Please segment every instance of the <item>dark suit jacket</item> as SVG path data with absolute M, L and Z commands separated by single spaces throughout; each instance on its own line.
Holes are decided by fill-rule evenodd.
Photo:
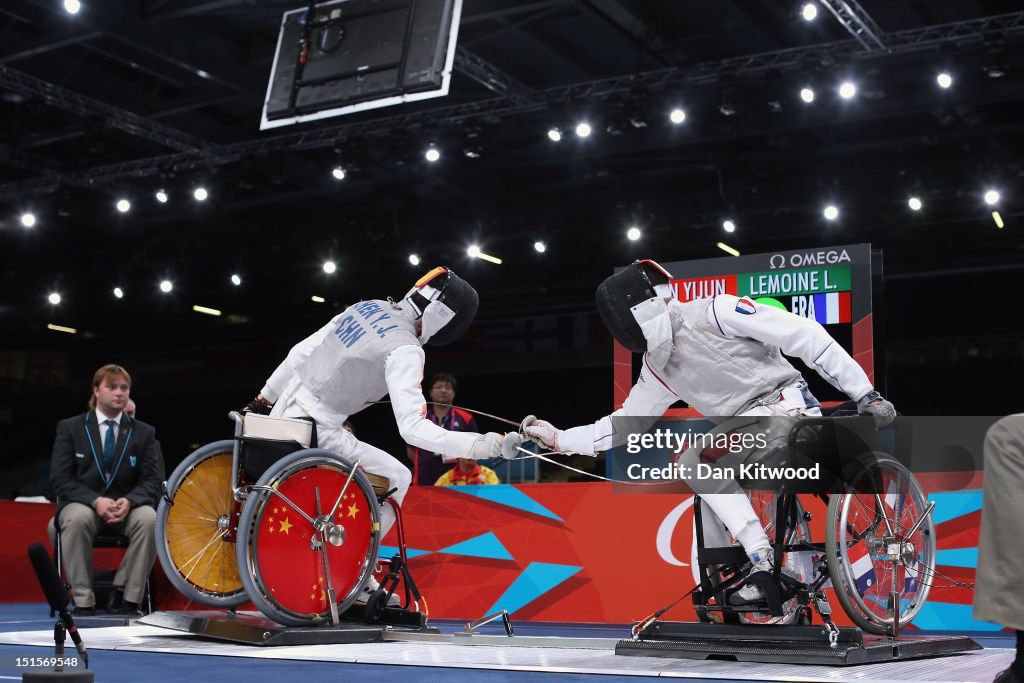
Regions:
M 164 477 L 164 464 L 159 444 L 155 437 L 155 428 L 145 423 L 122 415 L 115 450 L 115 463 L 111 478 L 107 481 L 102 470 L 102 438 L 95 411 L 58 421 L 51 463 L 51 482 L 59 501 L 58 510 L 68 503 L 76 502 L 89 506 L 99 497 L 126 498 L 136 507 L 143 505 L 156 507 L 161 494 Z

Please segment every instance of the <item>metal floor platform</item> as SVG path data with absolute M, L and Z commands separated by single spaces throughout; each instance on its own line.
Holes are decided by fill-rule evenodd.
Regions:
M 213 641 L 194 635 L 138 623 L 125 627 L 95 628 L 82 632 L 90 649 L 310 661 L 514 671 L 524 671 L 708 679 L 724 678 L 751 681 L 781 681 L 882 683 L 887 682 L 912 683 L 917 681 L 968 683 L 989 683 L 1014 657 L 1013 649 L 987 649 L 958 655 L 847 667 L 692 660 L 667 657 L 625 657 L 614 655 L 616 639 L 546 637 L 466 636 L 459 634 L 401 634 L 386 629 L 383 642 L 275 647 L 258 647 Z M 52 628 L 43 630 L 0 633 L 0 644 L 45 647 L 52 648 Z

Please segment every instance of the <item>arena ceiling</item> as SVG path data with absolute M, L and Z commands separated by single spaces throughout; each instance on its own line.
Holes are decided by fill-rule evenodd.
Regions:
M 0 7 L 0 242 L 4 265 L 0 325 L 10 347 L 78 343 L 46 330 L 47 322 L 78 328 L 80 338 L 154 340 L 263 334 L 327 314 L 311 294 L 337 305 L 364 296 L 400 295 L 428 265 L 449 264 L 479 288 L 485 316 L 591 308 L 593 286 L 614 268 L 642 255 L 674 260 L 720 256 L 719 240 L 745 253 L 867 241 L 884 250 L 887 272 L 901 278 L 924 272 L 1017 269 L 1022 261 L 1020 198 L 1024 84 L 1024 14 L 1013 0 L 863 0 L 846 4 L 856 12 L 836 18 L 821 0 L 816 21 L 803 21 L 797 0 L 465 0 L 451 93 L 445 98 L 263 132 L 257 129 L 282 13 L 302 3 L 252 0 L 82 0 L 82 10 L 71 16 L 59 0 L 6 0 Z M 1004 229 L 997 228 L 982 194 L 998 188 Z M 471 243 L 505 261 L 499 266 L 465 256 Z M 847 102 L 835 94 L 844 78 L 857 83 L 857 96 Z M 225 311 L 218 320 L 195 314 L 194 303 Z M 585 118 L 595 132 L 578 140 L 572 127 Z M 825 221 L 821 211 L 831 201 L 841 210 L 838 221 Z M 938 88 L 935 75 L 946 69 L 954 81 L 949 89 Z M 667 116 L 672 107 L 684 108 L 687 120 L 677 126 Z M 433 142 L 443 155 L 429 164 L 421 154 Z M 802 87 L 816 88 L 815 103 L 800 101 Z M 557 145 L 547 138 L 551 126 L 566 133 Z M 190 196 L 200 184 L 210 193 L 203 203 Z M 634 243 L 624 236 L 633 224 L 644 234 Z M 157 291 L 164 277 L 175 282 L 170 295 Z M 333 276 L 320 268 L 326 258 L 339 265 Z M 907 207 L 912 194 L 924 204 L 917 213 Z M 114 208 L 121 197 L 132 203 L 126 214 Z M 736 233 L 722 232 L 726 217 L 736 222 Z M 170 195 L 163 205 L 153 197 L 159 187 Z M 27 211 L 37 219 L 30 229 L 21 224 Z M 340 165 L 344 181 L 330 175 Z

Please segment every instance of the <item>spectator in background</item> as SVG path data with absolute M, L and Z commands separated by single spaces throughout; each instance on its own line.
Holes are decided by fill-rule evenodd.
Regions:
M 500 480 L 493 470 L 470 459 L 458 458 L 457 463 L 454 467 L 437 479 L 435 486 L 469 485 L 500 484 Z
M 1020 588 L 1024 570 L 1024 534 L 1021 530 L 1021 520 L 1024 516 L 1024 413 L 1001 418 L 988 430 L 984 444 L 983 502 L 973 615 L 977 619 L 993 622 L 1016 630 L 1016 657 L 1011 666 L 996 677 L 993 683 L 1024 683 L 1024 596 Z
M 126 411 L 132 379 L 123 367 L 111 364 L 99 368 L 94 375 L 88 412 L 58 422 L 52 456 L 50 480 L 58 497 L 57 515 L 48 523 L 51 541 L 55 539 L 55 524 L 60 523 L 63 567 L 71 587 L 77 613 L 84 616 L 94 615 L 96 608 L 92 582 L 92 544 L 97 532 L 109 527 L 128 536 L 129 546 L 114 578 L 115 590 L 106 609 L 125 614 L 138 613 L 147 580 L 155 558 L 154 529 L 157 505 L 165 476 L 161 451 L 152 426 L 129 417 Z
M 428 392 L 430 401 L 426 407 L 426 418 L 446 430 L 458 432 L 477 432 L 478 428 L 472 415 L 463 410 L 453 407 L 457 386 L 456 377 L 446 373 L 439 373 L 432 378 Z M 414 485 L 432 486 L 450 466 L 450 460 L 447 464 L 440 455 L 423 449 L 407 446 L 407 452 L 414 469 Z
M 136 404 L 133 399 L 129 398 L 126 404 L 123 412 L 127 417 L 135 419 L 136 415 Z

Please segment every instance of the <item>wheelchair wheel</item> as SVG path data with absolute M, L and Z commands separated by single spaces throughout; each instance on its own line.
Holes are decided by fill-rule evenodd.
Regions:
M 748 491 L 747 495 L 770 541 L 774 544 L 776 539 L 776 520 L 778 496 L 776 492 L 768 491 Z M 767 613 L 753 612 L 740 613 L 739 618 L 742 623 L 757 624 L 792 624 L 797 622 L 800 616 L 800 608 L 797 597 L 793 598 L 783 603 L 783 616 L 774 617 Z M 813 577 L 813 564 L 809 551 L 799 551 L 785 553 L 782 569 L 784 573 L 804 583 L 809 583 Z M 796 499 L 795 518 L 787 532 L 786 544 L 793 544 L 803 541 L 810 542 L 811 536 L 809 526 L 799 499 Z
M 368 479 L 357 469 L 332 519 L 326 518 L 353 470 L 352 464 L 343 457 L 322 449 L 306 449 L 289 455 L 274 464 L 256 483 L 272 490 L 253 489 L 243 507 L 238 529 L 237 563 L 243 569 L 242 580 L 250 599 L 269 618 L 284 625 L 307 626 L 328 622 L 331 618 L 328 587 L 333 586 L 338 613 L 342 613 L 350 607 L 368 580 L 376 563 L 380 540 L 378 503 Z M 322 533 L 316 530 L 313 521 L 322 515 L 327 525 Z
M 167 483 L 167 497 L 158 504 L 155 534 L 157 556 L 170 582 L 191 601 L 207 606 L 225 608 L 240 605 L 247 600 L 236 562 L 235 544 L 222 538 L 229 530 L 234 509 L 232 469 L 233 440 L 225 440 L 209 444 L 192 453 L 175 469 Z
M 833 495 L 829 502 L 826 532 L 826 547 L 830 577 L 838 599 L 851 619 L 866 632 L 891 636 L 894 621 L 889 604 L 893 587 L 892 566 L 886 520 L 899 535 L 905 534 L 916 524 L 927 505 L 927 498 L 913 474 L 898 461 L 880 454 L 874 464 L 874 485 L 870 487 L 853 485 L 846 493 Z M 899 599 L 899 621 L 902 626 L 912 621 L 927 599 L 935 566 L 936 544 L 934 525 L 929 516 L 898 553 L 897 592 Z

